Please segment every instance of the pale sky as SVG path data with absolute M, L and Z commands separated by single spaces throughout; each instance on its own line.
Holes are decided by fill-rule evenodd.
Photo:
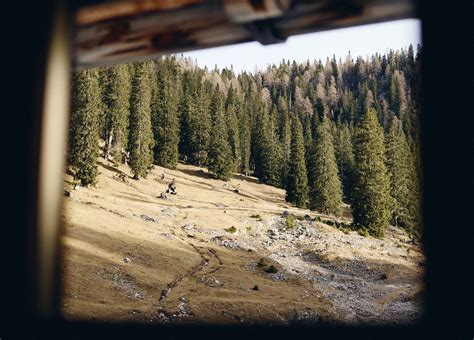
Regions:
M 345 57 L 349 51 L 354 59 L 358 56 L 366 57 L 376 52 L 385 53 L 392 49 L 407 48 L 411 43 L 416 51 L 417 44 L 421 44 L 421 22 L 416 18 L 334 30 L 289 37 L 285 43 L 263 46 L 256 42 L 233 45 L 185 53 L 183 54 L 197 60 L 199 66 L 213 69 L 216 64 L 220 68 L 233 66 L 235 72 L 239 73 L 244 70 L 252 72 L 257 68 L 265 69 L 268 64 L 278 64 L 283 59 L 293 61 L 302 62 L 321 59 L 324 63 L 327 57 L 332 57 L 334 53 L 337 59 Z

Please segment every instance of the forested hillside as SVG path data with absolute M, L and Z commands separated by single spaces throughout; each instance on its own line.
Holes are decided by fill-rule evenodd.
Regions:
M 94 183 L 97 176 L 99 155 L 117 163 L 127 163 L 136 178 L 145 177 L 152 163 L 174 170 L 179 160 L 198 166 L 206 166 L 216 179 L 228 180 L 233 173 L 253 174 L 263 183 L 286 189 L 286 201 L 300 207 L 307 207 L 323 213 L 339 215 L 343 201 L 351 205 L 355 226 L 377 237 L 383 237 L 384 229 L 390 224 L 406 228 L 409 233 L 419 237 L 421 233 L 420 208 L 420 172 L 418 126 L 421 49 L 415 52 L 410 48 L 354 60 L 350 55 L 338 60 L 334 57 L 325 61 L 292 62 L 283 60 L 279 65 L 271 65 L 264 71 L 236 74 L 232 69 L 212 70 L 199 68 L 192 60 L 175 56 L 165 57 L 160 59 L 79 71 L 73 75 L 73 92 L 68 160 L 77 180 L 84 186 Z M 102 154 L 99 145 L 100 138 L 106 142 Z

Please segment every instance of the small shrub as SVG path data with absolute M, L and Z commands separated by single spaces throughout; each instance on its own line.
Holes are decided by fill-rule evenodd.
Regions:
M 321 220 L 319 216 L 315 216 L 313 220 L 313 221 L 317 222 L 321 222 Z
M 267 265 L 267 264 L 264 258 L 260 258 L 260 259 L 257 263 L 257 267 L 266 267 Z
M 350 229 L 344 227 L 344 228 L 341 229 L 344 234 L 349 234 L 350 233 Z
M 333 227 L 335 226 L 335 222 L 331 220 L 326 220 L 322 221 L 322 222 L 330 226 L 334 226 Z
M 293 215 L 289 215 L 285 217 L 286 226 L 287 228 L 292 229 L 296 227 L 296 217 Z
M 252 229 L 252 227 L 251 226 L 247 226 L 246 229 L 249 233 Z
M 305 218 L 302 216 L 296 216 L 296 219 L 299 221 L 303 221 Z
M 238 230 L 233 226 L 230 227 L 226 229 L 223 229 L 226 231 L 230 233 L 234 233 Z
M 387 277 L 386 273 L 382 273 L 380 277 L 380 280 L 386 280 L 387 278 Z
M 254 285 L 254 288 L 253 286 L 252 290 L 256 291 L 260 290 L 259 289 L 258 285 Z
M 365 237 L 369 237 L 370 234 L 369 233 L 367 229 L 365 228 L 359 228 L 357 232 L 358 232 L 359 235 Z
M 252 214 L 250 217 L 250 218 L 261 219 L 261 216 L 258 214 Z
M 269 267 L 265 269 L 265 272 L 270 273 L 277 273 L 278 271 L 278 270 L 274 265 L 270 265 Z

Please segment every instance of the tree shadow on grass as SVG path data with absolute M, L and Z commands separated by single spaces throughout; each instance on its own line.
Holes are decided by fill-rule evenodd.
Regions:
M 99 164 L 104 168 L 110 171 L 114 172 L 118 174 L 124 175 L 128 177 L 130 177 L 127 174 L 119 169 L 104 163 L 100 162 Z
M 259 179 L 255 178 L 238 173 L 236 173 L 233 175 L 233 179 L 235 179 L 248 182 L 258 184 L 262 184 L 257 180 Z
M 201 169 L 179 169 L 179 171 L 188 175 L 202 178 L 207 179 L 214 179 L 212 175 L 213 174 L 208 173 Z

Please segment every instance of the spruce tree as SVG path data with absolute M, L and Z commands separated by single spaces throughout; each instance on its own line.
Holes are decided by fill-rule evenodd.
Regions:
M 390 177 L 390 190 L 393 201 L 393 207 L 392 217 L 393 223 L 406 229 L 409 234 L 420 237 L 421 216 L 421 210 L 419 176 L 416 163 L 414 160 L 414 154 L 411 150 L 401 126 L 401 122 L 394 116 L 386 135 L 386 141 L 387 167 Z
M 396 226 L 405 224 L 408 219 L 409 191 L 408 184 L 410 174 L 409 171 L 409 149 L 404 135 L 397 118 L 393 117 L 385 137 L 386 145 L 386 164 L 390 179 L 390 192 L 392 200 L 392 222 Z
M 320 125 L 321 121 L 320 117 L 317 111 L 315 111 L 311 117 L 311 125 L 312 139 L 315 140 L 317 139 L 317 127 Z
M 291 120 L 291 147 L 288 174 L 286 180 L 286 201 L 292 203 L 301 208 L 306 208 L 308 204 L 308 182 L 305 161 L 304 146 L 304 142 L 302 128 L 300 121 L 296 116 L 293 116 Z
M 208 152 L 210 140 L 211 128 L 211 120 L 209 108 L 210 100 L 208 93 L 213 86 L 207 81 L 201 84 L 200 77 L 197 73 L 193 82 L 194 86 L 189 90 L 186 107 L 187 112 L 180 113 L 186 115 L 187 125 L 182 132 L 187 141 L 187 151 L 192 163 L 198 166 L 202 166 L 207 165 L 208 159 Z
M 261 141 L 260 143 L 262 132 L 262 120 L 263 116 L 266 112 L 267 108 L 263 100 L 259 94 L 255 93 L 252 97 L 250 104 L 250 108 L 251 116 L 250 114 L 251 124 L 251 136 L 250 163 L 250 167 L 254 170 L 253 175 L 260 178 L 259 172 L 261 168 L 261 157 L 260 159 L 261 151 Z
M 105 140 L 105 133 L 107 114 L 107 105 L 106 90 L 108 86 L 109 81 L 108 76 L 108 71 L 109 67 L 100 67 L 96 68 L 98 75 L 98 83 L 100 96 L 99 105 L 99 135 L 101 139 Z
M 397 70 L 393 73 L 390 88 L 390 109 L 396 114 L 398 118 L 403 120 L 407 111 L 407 104 L 408 106 L 406 95 L 406 83 L 405 78 L 402 72 Z
M 369 109 L 366 114 L 362 117 L 356 129 L 355 142 L 355 180 L 352 197 L 352 205 L 354 224 L 367 228 L 371 235 L 380 238 L 384 237 L 384 231 L 390 222 L 391 212 L 390 181 L 385 164 L 385 150 L 383 130 L 379 124 L 376 113 L 374 109 Z
M 351 133 L 348 124 L 345 122 L 339 124 L 337 131 L 336 142 L 334 143 L 336 154 L 336 159 L 342 184 L 344 197 L 350 201 L 354 176 L 354 157 Z
M 153 148 L 154 144 L 153 135 L 151 124 L 151 88 L 150 81 L 151 63 L 143 61 L 135 63 L 134 78 L 133 76 L 130 119 L 129 142 L 130 161 L 129 164 L 135 179 L 147 176 L 148 170 L 153 161 Z
M 420 154 L 416 144 L 414 147 L 410 149 L 409 156 L 409 167 L 408 190 L 409 200 L 410 204 L 408 206 L 408 217 L 405 227 L 410 234 L 420 239 L 423 237 L 423 223 L 421 214 L 422 204 L 421 179 L 421 169 L 419 160 Z
M 283 182 L 286 182 L 286 178 L 288 173 L 288 168 L 290 156 L 291 146 L 291 127 L 287 102 L 285 97 L 280 96 L 277 101 L 279 134 L 281 154 L 281 178 Z
M 179 70 L 174 58 L 167 57 L 162 62 L 158 63 L 157 78 L 157 96 L 158 104 L 156 107 L 156 111 L 152 112 L 153 128 L 155 142 L 154 159 L 155 163 L 161 166 L 173 169 L 176 167 L 178 161 L 179 129 L 179 117 L 178 113 L 179 95 Z
M 281 150 L 271 116 L 267 112 L 262 111 L 258 120 L 259 123 L 258 128 L 260 132 L 257 139 L 255 141 L 258 145 L 258 153 L 255 157 L 259 160 L 256 164 L 256 172 L 261 182 L 278 187 L 281 186 Z
M 99 137 L 100 121 L 102 114 L 102 108 L 101 93 L 99 83 L 99 73 L 98 69 L 90 69 L 76 72 L 73 76 L 72 103 L 72 109 L 70 122 L 69 145 L 69 151 L 68 160 L 75 173 L 74 178 L 80 181 L 81 185 L 86 186 L 95 183 L 98 172 L 97 158 L 99 155 Z
M 239 171 L 247 176 L 250 174 L 250 152 L 251 148 L 250 113 L 251 110 L 249 102 L 246 96 L 243 106 L 243 110 L 240 111 L 239 120 L 239 130 L 240 152 L 240 166 Z
M 198 113 L 199 98 L 198 97 L 198 82 L 194 73 L 190 70 L 185 70 L 182 76 L 182 87 L 179 107 L 180 125 L 179 132 L 180 130 L 179 154 L 184 160 L 193 162 L 193 151 L 194 147 L 193 142 L 193 121 Z
M 239 107 L 239 103 L 236 91 L 231 86 L 228 91 L 226 103 L 225 102 L 226 119 L 228 130 L 228 140 L 232 155 L 233 165 L 233 171 L 237 171 L 240 166 L 240 149 L 239 130 L 238 113 Z
M 313 148 L 313 141 L 314 143 L 312 129 L 311 118 L 309 114 L 307 114 L 302 117 L 303 134 L 304 138 L 305 152 L 305 156 L 306 168 L 309 169 L 311 165 L 311 159 L 313 151 L 314 150 L 310 150 Z
M 317 128 L 317 138 L 314 144 L 314 156 L 312 166 L 309 170 L 314 176 L 314 182 L 311 188 L 310 195 L 310 208 L 327 214 L 340 215 L 342 206 L 342 194 L 341 183 L 338 175 L 338 171 L 333 143 L 333 138 L 330 131 L 330 126 L 328 118 L 324 118 L 322 122 Z
M 225 122 L 223 98 L 218 85 L 217 85 L 214 91 L 210 107 L 212 122 L 211 138 L 208 155 L 208 168 L 215 178 L 226 181 L 229 180 L 232 174 L 232 167 L 233 167 L 230 147 L 228 141 L 228 133 Z
M 111 153 L 115 162 L 122 162 L 124 158 L 123 150 L 127 150 L 128 130 L 128 123 L 130 108 L 130 100 L 131 82 L 128 70 L 128 66 L 124 64 L 118 64 L 107 68 L 106 71 L 108 82 L 103 92 L 106 108 L 104 132 L 105 144 L 104 158 L 108 160 Z

